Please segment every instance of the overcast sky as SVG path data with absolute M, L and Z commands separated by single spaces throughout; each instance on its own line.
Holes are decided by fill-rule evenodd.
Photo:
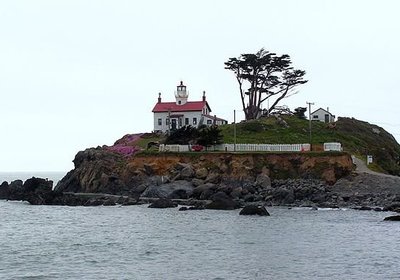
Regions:
M 176 86 L 182 79 L 189 89 L 189 100 L 199 100 L 205 89 L 212 112 L 232 122 L 234 109 L 242 110 L 236 81 L 232 73 L 224 69 L 224 63 L 228 58 L 254 52 L 262 48 L 278 54 L 289 54 L 295 67 L 305 70 L 309 82 L 299 88 L 299 93 L 281 103 L 293 108 L 306 105 L 306 101 L 315 102 L 313 109 L 329 107 L 331 112 L 337 116 L 353 117 L 380 125 L 400 140 L 400 132 L 398 84 L 400 80 L 400 1 L 336 0 L 283 1 L 251 0 L 245 1 L 223 0 L 181 1 L 64 0 L 0 1 L 0 171 L 67 171 L 73 168 L 72 160 L 79 150 L 105 144 L 110 145 L 126 133 L 151 132 L 153 123 L 152 109 L 160 91 L 164 101 L 173 101 Z

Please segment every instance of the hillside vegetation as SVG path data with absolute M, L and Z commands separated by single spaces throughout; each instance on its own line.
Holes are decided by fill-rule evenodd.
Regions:
M 372 168 L 379 171 L 395 175 L 400 175 L 400 168 L 399 164 L 400 154 L 400 146 L 392 135 L 379 126 L 351 118 L 340 118 L 334 124 L 328 125 L 324 123 L 316 121 L 312 121 L 312 138 L 313 150 L 318 150 L 322 149 L 322 144 L 326 142 L 340 142 L 345 151 L 364 159 L 367 154 L 373 156 L 374 162 Z M 278 121 L 276 117 L 263 118 L 251 121 L 243 122 L 236 124 L 236 143 L 267 143 L 274 144 L 283 143 L 287 144 L 302 143 L 309 143 L 309 121 L 292 116 L 283 116 L 282 119 L 286 122 Z M 234 143 L 234 125 L 231 124 L 220 127 L 224 136 L 224 143 Z
M 351 118 L 339 118 L 337 122 L 328 125 L 318 121 L 312 121 L 312 151 L 323 151 L 323 143 L 330 142 L 340 142 L 345 152 L 347 152 L 360 158 L 366 161 L 366 155 L 372 155 L 374 162 L 369 168 L 376 171 L 400 176 L 400 146 L 392 135 L 379 126 Z M 236 143 L 243 143 L 290 144 L 309 143 L 309 121 L 295 116 L 282 116 L 279 120 L 275 117 L 264 118 L 238 123 L 236 125 Z M 126 135 L 110 147 L 105 147 L 106 149 L 117 152 L 126 156 L 130 156 L 140 151 L 150 153 L 157 153 L 158 149 L 154 147 L 148 150 L 147 147 L 150 142 L 157 143 L 164 143 L 165 138 L 157 134 L 151 133 L 146 133 L 142 134 L 134 134 Z M 220 127 L 223 138 L 222 143 L 234 143 L 234 124 L 229 124 Z

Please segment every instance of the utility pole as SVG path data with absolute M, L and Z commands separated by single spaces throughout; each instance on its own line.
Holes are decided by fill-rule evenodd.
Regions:
M 236 110 L 234 110 L 234 152 L 236 152 Z
M 309 105 L 309 140 L 311 146 L 312 144 L 312 127 L 311 112 L 311 105 L 313 105 L 315 104 L 311 102 L 307 102 L 305 103 Z M 311 148 L 310 146 L 310 150 L 312 150 Z
M 171 108 L 169 108 L 168 111 L 168 120 L 167 118 L 168 124 L 168 128 L 167 132 L 168 131 L 167 135 L 169 136 L 170 135 L 171 123 Z

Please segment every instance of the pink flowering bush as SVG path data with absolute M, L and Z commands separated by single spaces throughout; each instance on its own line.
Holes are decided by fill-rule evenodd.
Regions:
M 141 150 L 136 144 L 137 141 L 141 139 L 142 134 L 128 134 L 123 137 L 115 142 L 113 146 L 108 147 L 108 146 L 105 147 L 107 150 L 118 153 L 125 156 L 130 156 L 134 155 L 137 151 Z

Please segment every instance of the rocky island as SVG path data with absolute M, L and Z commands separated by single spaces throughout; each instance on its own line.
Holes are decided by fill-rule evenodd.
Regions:
M 355 161 L 351 155 L 356 152 L 349 141 L 347 145 L 353 150 L 342 152 L 324 152 L 320 151 L 288 153 L 193 152 L 181 153 L 146 151 L 147 143 L 154 140 L 155 134 L 133 134 L 124 136 L 113 145 L 87 149 L 77 153 L 73 162 L 75 166 L 53 189 L 51 181 L 35 178 L 25 181 L 4 182 L 0 188 L 0 198 L 26 200 L 33 204 L 66 205 L 104 205 L 148 203 L 160 199 L 167 200 L 161 207 L 174 207 L 176 203 L 185 204 L 193 209 L 209 208 L 214 209 L 235 209 L 245 205 L 329 207 L 358 207 L 362 209 L 391 210 L 400 209 L 400 177 L 361 169 L 362 163 Z M 385 152 L 393 155 L 386 158 L 384 164 L 375 165 L 386 173 L 398 173 L 394 158 L 400 150 L 393 137 L 381 128 L 378 135 L 375 127 L 368 127 L 362 137 L 375 143 L 379 137 L 386 137 L 384 141 L 380 140 L 382 145 L 386 143 Z M 328 127 L 326 134 L 334 134 L 338 141 L 343 132 L 341 127 L 348 127 L 348 122 L 353 122 L 352 130 L 358 127 L 365 127 L 365 123 L 352 119 L 338 120 L 334 132 Z M 258 126 L 252 124 L 251 129 Z M 370 144 L 369 149 L 375 148 Z M 253 135 L 260 132 L 253 131 Z

